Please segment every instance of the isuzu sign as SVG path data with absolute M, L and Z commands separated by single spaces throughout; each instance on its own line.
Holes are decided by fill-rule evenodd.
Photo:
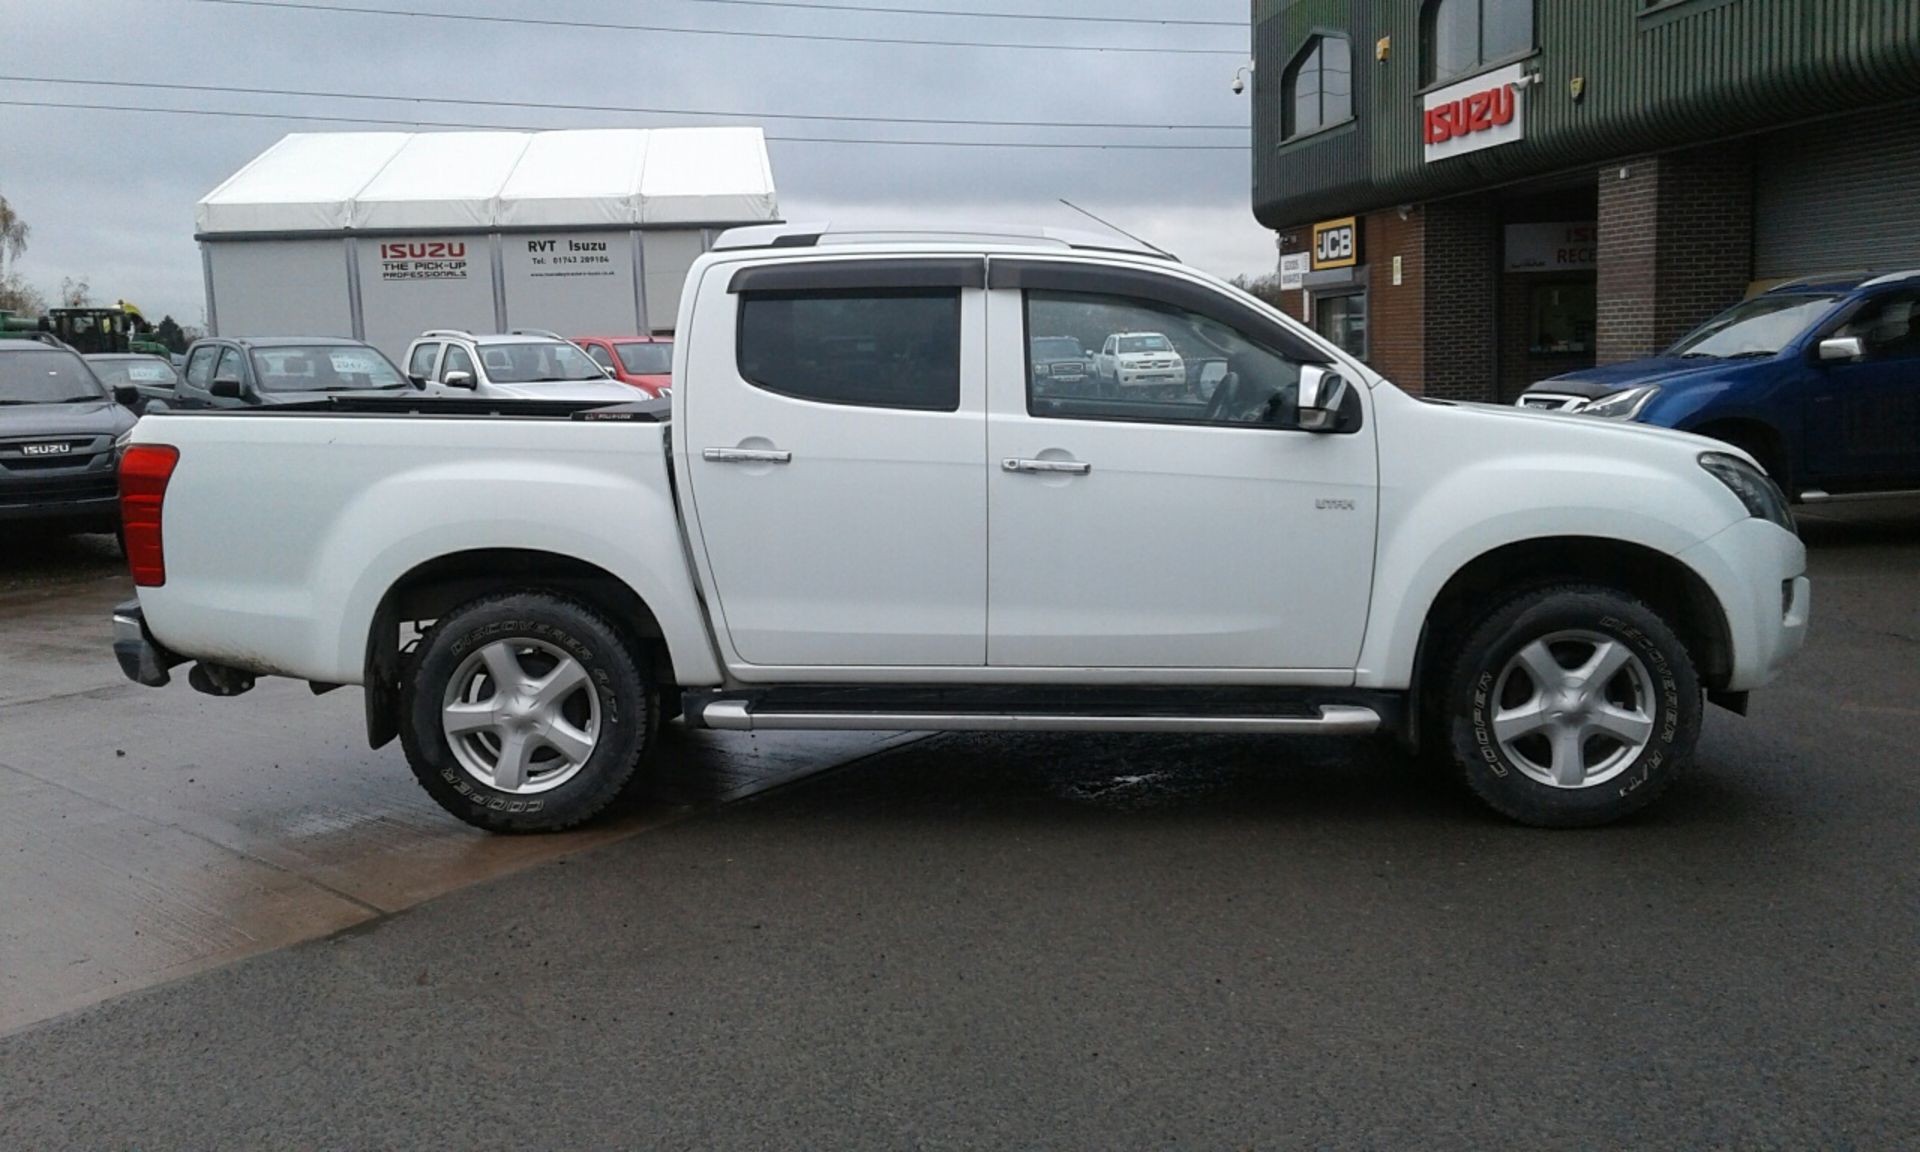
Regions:
M 1514 64 L 1429 93 L 1424 99 L 1423 129 L 1425 146 L 1424 159 L 1429 163 L 1524 139 L 1525 102 L 1522 95 L 1524 65 Z
M 1315 271 L 1353 266 L 1357 264 L 1359 251 L 1357 221 L 1353 216 L 1316 224 L 1313 229 L 1312 267 Z
M 466 280 L 469 275 L 468 244 L 463 240 L 403 240 L 379 243 L 379 252 L 382 281 Z

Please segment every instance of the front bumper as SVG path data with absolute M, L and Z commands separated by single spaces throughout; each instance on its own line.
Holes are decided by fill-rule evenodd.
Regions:
M 0 486 L 0 522 L 68 522 L 98 525 L 110 528 L 119 522 L 119 505 L 117 493 L 81 498 L 48 497 L 17 495 L 4 486 Z
M 1123 387 L 1141 386 L 1158 386 L 1172 384 L 1183 384 L 1187 381 L 1184 369 L 1121 370 L 1118 374 L 1118 382 Z
M 1704 578 L 1724 610 L 1733 651 L 1726 692 L 1743 692 L 1769 684 L 1789 659 L 1804 646 L 1810 619 L 1811 589 L 1806 573 L 1806 551 L 1797 535 L 1758 518 L 1743 521 L 1684 552 L 1677 557 Z
M 123 672 L 129 679 L 146 686 L 161 687 L 170 683 L 170 669 L 184 662 L 185 658 L 171 652 L 157 642 L 148 630 L 138 599 L 119 604 L 113 611 L 113 650 Z

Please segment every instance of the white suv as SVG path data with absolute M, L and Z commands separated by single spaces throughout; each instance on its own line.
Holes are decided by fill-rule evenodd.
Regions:
M 1185 364 L 1168 337 L 1158 332 L 1126 332 L 1109 335 L 1096 359 L 1096 367 L 1102 381 L 1119 388 L 1183 386 L 1187 383 Z
M 477 335 L 461 330 L 429 330 L 410 345 L 406 359 L 407 374 L 414 383 L 431 394 L 499 399 L 544 399 L 601 401 L 628 404 L 637 398 L 633 389 L 614 380 L 579 347 L 552 333 L 519 328 L 503 335 Z

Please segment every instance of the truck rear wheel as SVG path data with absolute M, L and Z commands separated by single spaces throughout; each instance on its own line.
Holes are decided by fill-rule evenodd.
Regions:
M 615 628 L 587 607 L 553 595 L 528 592 L 480 599 L 450 613 L 433 627 L 403 686 L 401 737 L 407 758 L 420 784 L 444 808 L 466 822 L 493 832 L 547 832 L 573 827 L 597 815 L 639 780 L 658 725 L 658 695 Z
M 1464 643 L 1446 689 L 1446 731 L 1455 761 L 1470 788 L 1492 808 L 1522 823 L 1546 827 L 1578 827 L 1610 823 L 1645 807 L 1662 794 L 1690 758 L 1699 733 L 1703 708 L 1700 684 L 1688 652 L 1669 626 L 1644 603 L 1611 588 L 1582 585 L 1539 589 L 1511 600 L 1492 612 Z

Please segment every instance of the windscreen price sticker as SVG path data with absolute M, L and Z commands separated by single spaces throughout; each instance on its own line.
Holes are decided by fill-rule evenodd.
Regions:
M 525 240 L 532 277 L 615 276 L 615 271 L 609 251 L 609 242 L 603 239 L 546 238 Z
M 380 244 L 381 280 L 386 281 L 465 281 L 469 275 L 468 247 L 465 241 L 397 241 Z

